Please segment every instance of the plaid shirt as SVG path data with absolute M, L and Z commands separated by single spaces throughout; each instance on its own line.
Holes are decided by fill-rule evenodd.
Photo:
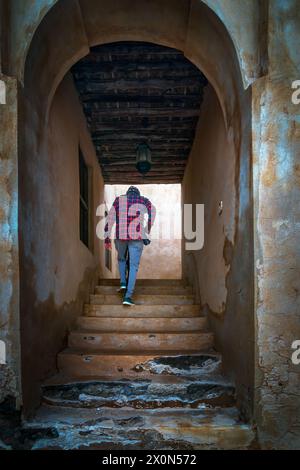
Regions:
M 116 238 L 122 240 L 141 240 L 147 238 L 144 223 L 144 216 L 148 213 L 147 233 L 149 233 L 154 222 L 156 214 L 155 206 L 147 198 L 134 193 L 129 193 L 128 195 L 116 197 L 116 198 L 107 216 L 105 228 L 105 245 L 109 245 L 111 242 L 111 233 L 114 223 L 116 223 Z

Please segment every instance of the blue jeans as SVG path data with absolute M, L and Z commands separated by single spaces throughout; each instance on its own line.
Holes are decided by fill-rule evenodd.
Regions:
M 126 255 L 128 249 L 129 255 L 129 273 L 127 286 L 126 297 L 131 297 L 133 294 L 135 286 L 137 274 L 144 245 L 142 240 L 133 240 L 127 241 L 115 239 L 115 244 L 118 254 L 118 261 L 120 276 L 120 280 L 122 285 L 126 285 Z

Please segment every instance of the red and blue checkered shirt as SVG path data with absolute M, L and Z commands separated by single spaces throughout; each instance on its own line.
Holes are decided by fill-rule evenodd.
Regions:
M 116 198 L 107 216 L 105 228 L 105 245 L 109 245 L 111 241 L 111 234 L 114 223 L 116 223 L 116 227 L 115 238 L 122 240 L 141 240 L 146 238 L 145 215 L 148 214 L 147 229 L 147 233 L 149 233 L 154 222 L 156 214 L 155 206 L 147 198 L 136 193 L 130 193 L 126 195 L 117 197 Z

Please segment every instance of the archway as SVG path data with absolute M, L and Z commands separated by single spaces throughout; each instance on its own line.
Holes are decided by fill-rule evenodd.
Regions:
M 161 2 L 138 1 L 134 9 L 125 1 L 116 2 L 109 6 L 98 2 L 81 2 L 59 1 L 47 14 L 36 31 L 27 56 L 24 80 L 24 106 L 25 118 L 23 159 L 20 163 L 20 170 L 23 177 L 20 190 L 22 230 L 20 240 L 22 249 L 21 264 L 21 311 L 23 352 L 28 350 L 23 368 L 24 405 L 29 408 L 38 401 L 38 380 L 53 368 L 54 358 L 52 352 L 48 358 L 42 340 L 35 350 L 28 351 L 29 341 L 33 334 L 41 338 L 51 322 L 49 311 L 64 312 L 62 298 L 58 309 L 55 297 L 55 281 L 50 291 L 41 296 L 44 286 L 42 279 L 38 282 L 29 273 L 41 272 L 41 256 L 34 233 L 42 223 L 47 201 L 40 200 L 45 185 L 43 168 L 37 171 L 42 161 L 47 162 L 47 148 L 49 113 L 56 90 L 71 66 L 88 53 L 91 46 L 112 42 L 137 40 L 150 42 L 178 49 L 205 74 L 211 85 L 212 95 L 216 94 L 224 117 L 224 134 L 233 153 L 235 190 L 234 207 L 234 228 L 230 237 L 225 238 L 223 249 L 226 268 L 226 287 L 229 293 L 221 312 L 214 312 L 208 301 L 202 306 L 207 309 L 216 334 L 218 347 L 223 354 L 226 369 L 235 377 L 240 407 L 248 418 L 251 414 L 253 390 L 253 323 L 252 266 L 253 261 L 251 227 L 252 212 L 250 143 L 251 117 L 250 92 L 244 90 L 238 62 L 233 44 L 224 26 L 212 11 L 204 3 L 179 1 L 165 2 L 162 9 Z M 37 354 L 45 354 L 33 380 L 30 372 Z M 35 305 L 36 312 L 33 319 L 30 305 Z M 36 199 L 41 201 L 38 208 L 32 208 Z M 29 290 L 33 294 L 28 303 Z M 165 24 L 171 24 L 166 30 Z M 243 346 L 243 354 L 239 353 Z

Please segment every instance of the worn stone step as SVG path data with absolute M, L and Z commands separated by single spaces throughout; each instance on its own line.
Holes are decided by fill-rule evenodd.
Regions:
M 196 317 L 200 315 L 200 305 L 195 304 L 191 305 L 136 305 L 132 307 L 123 306 L 120 302 L 119 305 L 107 305 L 89 304 L 85 304 L 84 309 L 84 314 L 87 316 L 97 316 L 101 317 L 105 316 L 116 317 L 157 317 L 161 318 L 166 317 L 166 318 L 185 317 Z
M 136 284 L 136 286 L 160 286 L 158 287 L 165 286 L 179 286 L 179 287 L 188 285 L 186 280 L 178 279 L 137 279 Z M 120 279 L 100 279 L 99 281 L 99 285 L 104 286 L 119 286 L 120 284 Z
M 134 301 L 139 304 L 143 305 L 181 305 L 194 304 L 195 300 L 194 295 L 190 294 L 186 295 L 162 295 L 158 294 L 154 295 L 150 294 L 138 294 L 134 296 Z M 90 295 L 90 304 L 99 304 L 114 305 L 122 303 L 122 298 L 120 294 L 107 294 L 103 295 Z M 131 306 L 127 308 L 135 308 L 135 306 Z
M 144 294 L 153 295 L 157 294 L 164 295 L 186 295 L 194 293 L 191 286 L 180 286 L 172 285 L 168 286 L 162 285 L 153 285 L 149 284 L 151 285 L 146 285 L 142 286 L 138 284 L 135 289 L 135 295 L 139 295 Z M 117 286 L 105 285 L 100 285 L 95 287 L 95 294 L 114 294 L 118 293 L 119 283 Z
M 213 333 L 205 333 L 201 331 L 177 333 L 171 332 L 156 333 L 152 332 L 145 333 L 139 332 L 126 332 L 122 333 L 118 332 L 79 331 L 78 331 L 73 331 L 69 334 L 68 341 L 68 347 L 89 350 L 108 350 L 124 351 L 128 350 L 133 351 L 139 351 L 143 349 L 154 350 L 187 350 L 192 349 L 201 351 L 206 350 L 212 347 L 214 338 Z
M 63 376 L 84 378 L 85 377 L 111 377 L 115 378 L 128 377 L 137 378 L 158 376 L 162 374 L 166 376 L 208 378 L 213 374 L 221 375 L 221 360 L 218 354 L 211 352 L 201 352 L 193 350 L 185 351 L 173 350 L 175 351 L 128 351 L 124 352 L 108 351 L 80 351 L 68 348 L 58 354 L 58 369 Z
M 43 405 L 32 419 L 24 424 L 29 430 L 48 428 L 57 430 L 56 436 L 47 438 L 41 433 L 41 439 L 36 439 L 34 449 L 84 449 L 109 450 L 113 449 L 128 450 L 137 450 L 141 449 L 154 450 L 213 450 L 234 450 L 251 449 L 255 444 L 255 434 L 251 426 L 240 421 L 239 411 L 235 407 L 227 408 L 212 408 L 208 407 L 196 409 L 187 408 L 139 409 L 98 407 L 100 408 L 78 408 L 75 413 L 73 407 L 64 407 Z
M 179 332 L 201 330 L 205 330 L 207 327 L 207 321 L 206 317 L 185 317 L 173 318 L 141 317 L 94 317 L 80 316 L 77 321 L 77 325 L 79 329 L 117 332 L 135 331 L 136 332 L 167 332 L 165 331 L 174 332 Z
M 216 383 L 202 380 L 166 381 L 163 376 L 158 382 L 150 379 L 134 380 L 127 379 L 117 380 L 100 380 L 87 382 L 87 381 L 43 387 L 43 401 L 54 406 L 65 406 L 78 408 L 83 407 L 87 408 L 108 407 L 120 408 L 127 407 L 141 409 L 171 407 L 175 408 L 182 407 L 196 408 L 204 404 L 212 406 L 233 406 L 235 403 L 234 395 L 235 391 L 233 386 L 225 381 Z

